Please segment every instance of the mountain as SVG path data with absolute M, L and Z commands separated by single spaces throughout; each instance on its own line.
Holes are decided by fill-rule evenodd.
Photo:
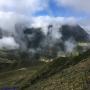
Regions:
M 39 43 L 43 40 L 44 36 L 41 30 L 41 28 L 26 28 L 25 30 L 24 28 L 24 33 L 25 37 L 27 40 L 27 47 L 30 48 L 28 47 L 32 48 L 36 48 L 39 47 Z
M 62 40 L 66 41 L 65 40 L 68 40 L 69 38 L 72 38 L 75 39 L 76 41 L 88 41 L 89 34 L 80 25 L 69 25 L 69 24 L 65 24 L 61 26 L 60 24 L 59 30 L 60 32 L 58 32 L 62 34 Z M 24 33 L 25 35 L 28 35 L 28 34 L 31 35 L 34 34 L 35 36 L 38 36 L 37 34 L 39 34 L 39 39 L 43 38 L 44 36 L 42 32 L 43 31 L 43 28 L 34 28 L 34 27 L 33 28 L 26 28 L 26 29 L 24 29 Z M 48 25 L 46 28 L 47 28 L 47 36 L 49 36 L 50 37 L 51 33 L 53 33 L 53 31 L 55 31 L 55 29 L 57 29 L 57 28 L 55 28 L 55 26 L 54 25 Z M 57 34 L 57 33 L 54 33 L 54 34 Z M 54 37 L 54 36 L 51 36 Z M 40 37 L 40 36 L 42 36 Z M 57 31 L 57 30 L 56 30 Z M 37 41 L 38 41 L 38 40 Z
M 69 40 L 67 39 L 72 38 L 76 41 L 86 41 L 84 42 L 88 41 L 88 34 L 83 28 L 78 25 L 70 26 L 72 25 L 62 25 L 60 29 L 60 31 L 62 34 L 62 40 Z
M 54 25 L 51 25 L 47 26 L 47 34 L 46 34 L 42 31 L 45 29 L 41 28 L 33 28 L 35 27 L 31 28 L 25 27 L 24 28 L 20 25 L 16 25 L 16 32 L 16 36 L 13 35 L 16 41 L 20 46 L 19 50 L 15 50 L 19 52 L 15 54 L 12 50 L 8 52 L 10 53 L 11 52 L 12 54 L 12 51 L 14 55 L 9 56 L 11 57 L 14 56 L 14 58 L 18 57 L 22 59 L 25 64 L 24 59 L 28 62 L 33 59 L 33 62 L 35 58 L 36 60 L 43 56 L 47 57 L 47 56 L 51 58 L 56 57 L 57 57 L 58 53 L 58 52 L 63 51 L 65 52 L 66 50 L 65 41 L 69 41 L 67 40 L 73 38 L 72 40 L 73 40 L 77 42 L 82 42 L 80 41 L 84 42 L 89 41 L 88 37 L 88 33 L 82 28 L 78 25 L 70 25 L 66 24 L 68 25 L 63 25 L 58 28 L 57 27 L 56 29 Z M 0 29 L 2 33 L 4 31 Z M 69 42 L 73 44 L 73 42 Z M 7 34 L 6 32 L 5 35 Z
M 20 39 L 16 41 L 23 40 L 19 43 L 24 43 L 24 40 L 26 44 L 27 42 L 27 47 L 26 51 L 20 50 L 0 50 L 0 89 L 3 90 L 5 86 L 6 87 L 9 87 L 9 89 L 13 89 L 13 87 L 17 90 L 89 90 L 90 88 L 90 50 L 88 50 L 85 52 L 78 54 L 78 56 L 58 57 L 56 55 L 56 51 L 57 52 L 61 50 L 61 48 L 65 48 L 64 43 L 66 41 L 68 41 L 68 39 L 72 38 L 77 42 L 84 42 L 88 41 L 88 36 L 87 32 L 78 25 L 74 26 L 68 25 L 62 25 L 59 29 L 59 33 L 61 33 L 56 35 L 58 35 L 62 34 L 60 38 L 56 40 L 53 34 L 51 34 L 53 29 L 55 31 L 53 28 L 53 25 L 50 25 L 49 28 L 47 26 L 48 31 L 46 36 L 43 34 L 42 29 L 43 28 L 24 28 L 24 29 L 20 35 Z M 55 55 L 55 57 L 51 58 L 53 59 L 52 62 L 47 62 L 47 63 L 40 61 L 41 56 L 43 59 L 43 55 L 41 54 L 44 54 L 44 57 L 47 57 L 46 59 L 50 59 L 47 56 L 49 54 L 53 56 Z M 46 52 L 44 51 L 45 49 L 46 51 Z M 49 40 L 48 42 L 46 41 Z M 51 53 L 54 52 L 53 54 Z M 54 41 L 53 39 L 54 37 Z
M 60 51 L 65 51 L 66 53 L 66 48 L 68 51 L 67 47 L 69 46 L 66 46 L 66 41 L 67 43 L 70 39 L 70 43 L 69 47 L 72 44 L 73 45 L 72 48 L 74 45 L 77 46 L 77 43 L 82 42 L 88 42 L 90 41 L 89 36 L 89 35 L 81 26 L 77 25 L 70 25 L 67 24 L 63 25 L 58 27 L 60 28 L 56 28 L 56 26 L 54 25 L 48 25 L 45 30 L 47 29 L 47 33 L 43 33 L 45 32 L 43 28 L 24 28 L 23 33 L 24 38 L 26 42 L 27 52 L 28 50 L 32 53 L 33 51 L 34 53 L 33 55 L 38 53 L 40 55 L 45 56 L 46 53 L 46 56 L 51 57 L 55 56 L 53 55 L 57 56 L 57 53 Z M 72 49 L 71 51 L 73 51 Z M 54 55 L 53 53 L 54 51 Z

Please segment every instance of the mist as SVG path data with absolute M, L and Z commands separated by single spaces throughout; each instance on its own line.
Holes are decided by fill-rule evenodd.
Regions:
M 63 52 L 70 53 L 74 51 L 76 49 L 77 45 L 76 36 L 75 37 L 71 37 L 74 35 L 69 36 L 66 38 L 67 35 L 63 35 L 62 30 L 63 29 L 62 27 L 63 25 L 67 25 L 71 28 L 69 29 L 77 29 L 74 27 L 77 27 L 77 23 L 76 23 L 75 19 L 71 18 L 66 19 L 66 21 L 65 22 L 65 18 L 53 17 L 51 18 L 47 16 L 45 20 L 43 17 L 36 17 L 38 18 L 30 17 L 29 18 L 21 15 L 10 13 L 6 14 L 5 14 L 0 17 L 1 22 L 0 23 L 0 49 L 4 48 L 6 49 L 13 50 L 17 49 L 21 51 L 22 52 L 26 52 L 28 53 L 30 57 L 40 57 L 44 56 L 52 58 L 53 57 L 57 57 L 58 53 L 59 52 Z
M 65 43 L 65 47 L 66 53 L 71 53 L 75 51 L 77 46 L 77 44 L 73 38 L 68 39 L 70 40 L 65 41 L 64 45 Z
M 14 38 L 12 37 L 2 37 L 0 40 L 0 49 L 10 49 L 8 50 L 13 49 L 18 49 L 19 48 L 19 44 L 17 43 L 16 42 Z

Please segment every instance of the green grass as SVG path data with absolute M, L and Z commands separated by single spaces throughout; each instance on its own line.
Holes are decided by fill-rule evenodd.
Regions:
M 65 69 L 69 68 L 75 65 L 76 65 L 82 61 L 86 60 L 90 55 L 90 52 L 88 51 L 76 57 L 73 57 L 69 58 L 71 57 L 60 58 L 56 58 L 55 61 L 47 65 L 41 69 L 32 76 L 32 78 L 28 79 L 27 83 L 23 84 L 22 89 L 24 89 L 30 87 L 36 83 L 48 78 L 53 76 L 54 75 L 59 72 L 61 72 Z
M 38 65 L 27 67 L 18 69 L 5 72 L 1 73 L 0 74 L 0 88 L 8 86 L 6 87 L 20 87 L 24 84 L 25 84 L 27 80 L 31 78 L 31 76 L 35 74 L 38 70 L 42 68 L 44 64 L 43 63 L 39 63 Z
M 90 61 L 89 61 L 90 59 L 89 59 L 86 61 L 84 61 L 76 65 L 70 67 L 61 71 L 62 72 L 55 73 L 55 74 L 51 76 L 40 80 L 28 87 L 22 90 L 88 90 L 90 89 L 89 86 L 90 84 L 86 83 L 89 82 L 90 82 L 90 67 L 87 66 L 88 61 L 89 63 L 90 66 Z M 84 63 L 84 67 L 82 67 L 83 65 Z
M 26 67 L 18 69 L 5 72 L 1 73 L 0 76 L 0 88 L 8 86 L 6 87 L 19 87 L 19 90 L 90 90 L 88 89 L 90 84 L 89 85 L 90 79 L 90 51 L 88 51 L 84 53 L 79 55 L 80 56 L 72 57 L 56 58 L 53 62 L 45 64 L 46 63 L 43 63 L 39 62 L 38 64 L 28 67 Z

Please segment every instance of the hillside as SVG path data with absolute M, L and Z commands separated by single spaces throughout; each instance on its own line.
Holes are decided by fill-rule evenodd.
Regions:
M 0 49 L 0 72 L 4 72 L 10 70 L 14 68 L 14 65 L 17 63 L 16 59 L 17 61 L 18 57 L 17 58 L 12 50 L 6 50 L 2 49 L 1 51 Z
M 80 56 L 72 57 L 56 58 L 53 62 L 45 64 L 43 63 L 39 63 L 36 65 L 32 67 L 27 67 L 27 68 L 25 67 L 18 69 L 10 71 L 3 73 L 0 74 L 0 88 L 7 87 L 16 87 L 17 89 L 18 90 L 89 90 L 90 82 L 90 52 L 88 49 L 88 51 L 84 53 L 79 55 Z
M 90 64 L 90 63 L 89 59 L 90 61 L 89 54 L 90 56 L 90 51 L 87 51 L 87 52 L 80 55 L 76 57 L 68 58 L 69 57 L 62 58 L 58 58 L 53 62 L 48 65 L 39 71 L 39 72 L 32 76 L 33 77 L 29 80 L 28 81 L 26 85 L 26 82 L 24 87 L 24 84 L 22 88 L 26 88 L 26 90 L 27 90 L 27 87 L 30 87 L 31 90 L 44 90 L 44 89 L 46 90 L 59 90 L 58 87 L 60 88 L 61 87 L 57 86 L 57 82 L 59 84 L 62 84 L 59 82 L 62 82 L 62 81 L 58 82 L 58 81 L 56 82 L 56 79 L 54 79 L 55 81 L 55 83 L 53 80 L 53 82 L 56 86 L 57 89 L 55 89 L 55 88 L 56 87 L 51 87 L 53 86 L 52 81 L 52 78 L 51 81 L 49 82 L 48 80 L 50 80 L 49 78 L 53 77 L 54 78 L 58 75 L 59 76 L 60 75 L 64 79 L 68 77 L 69 77 L 68 79 L 68 82 L 70 83 L 65 83 L 70 85 L 71 80 L 70 82 L 69 80 L 70 77 L 73 83 L 74 83 L 74 79 L 76 82 L 75 83 L 79 83 L 76 79 L 82 76 L 84 77 L 85 78 L 86 78 L 90 75 L 84 76 L 83 75 L 83 73 L 89 72 L 88 73 L 89 74 L 90 74 L 89 71 L 90 70 L 90 66 L 88 65 L 87 67 L 87 63 L 88 64 Z M 74 89 L 75 90 L 83 90 L 83 88 L 81 89 Z M 56 78 L 58 79 L 63 79 L 59 77 L 58 77 Z M 52 84 L 52 86 L 50 87 L 49 86 L 50 83 Z M 67 90 L 69 89 L 67 87 L 67 89 L 61 89 L 63 90 Z M 82 85 L 83 84 L 80 84 L 80 88 Z M 84 81 L 83 79 L 83 82 L 86 82 L 86 80 Z M 54 88 L 54 89 L 50 89 L 48 88 Z M 45 86 L 45 87 L 43 86 L 44 84 Z M 44 88 L 47 87 L 47 89 Z M 84 67 L 79 67 L 82 66 Z M 73 78 L 76 77 L 75 79 Z M 67 80 L 65 81 L 64 82 L 66 82 Z M 73 89 L 71 89 L 68 90 L 71 90 Z M 64 87 L 63 85 L 62 87 Z M 74 88 L 73 86 L 72 88 Z M 82 65 L 79 65 L 80 64 Z
M 0 49 L 0 72 L 5 72 L 18 69 L 25 67 L 28 67 L 33 66 L 33 61 L 35 66 L 38 62 L 37 62 L 33 60 L 34 61 L 30 60 L 29 61 L 28 53 L 26 52 L 21 52 L 18 50 L 12 50 Z
M 70 68 L 65 69 L 60 72 L 56 73 L 50 77 L 43 79 L 42 79 L 36 83 L 27 88 L 26 90 L 90 90 L 90 61 L 89 61 L 90 59 L 85 60 L 87 61 L 81 62 L 78 64 L 74 66 L 68 67 Z
M 42 65 L 40 64 L 36 65 L 38 66 L 33 66 L 28 68 L 26 67 L 25 67 L 18 69 L 7 71 L 0 73 L 0 90 L 2 88 L 9 87 L 7 88 L 13 87 L 17 87 L 19 85 L 21 88 L 21 85 L 27 81 L 29 79 L 30 79 L 32 75 L 36 73 L 41 67 L 42 69 Z
M 11 88 L 11 89 L 15 87 L 18 90 L 89 90 L 90 80 L 90 50 L 87 51 L 77 56 L 66 55 L 64 58 L 61 54 L 61 52 L 57 57 L 58 52 L 63 51 L 64 55 L 66 50 L 65 42 L 69 39 L 73 40 L 78 43 L 79 42 L 84 42 L 88 40 L 88 35 L 85 30 L 80 27 L 81 26 L 76 26 L 64 25 L 59 28 L 58 29 L 60 34 L 58 35 L 62 34 L 62 36 L 57 39 L 58 38 L 54 37 L 53 33 L 55 33 L 54 30 L 53 26 L 51 25 L 49 28 L 48 26 L 47 35 L 44 35 L 44 34 L 41 29 L 43 28 L 25 28 L 25 30 L 21 32 L 20 41 L 18 38 L 17 41 L 21 46 L 20 49 L 16 50 L 0 50 L 0 89 L 3 89 L 4 87 Z M 50 63 L 46 63 L 39 60 L 44 57 L 45 57 L 49 60 L 49 59 L 53 59 Z M 74 45 L 73 41 L 68 43 Z M 22 46 L 24 45 L 25 47 Z

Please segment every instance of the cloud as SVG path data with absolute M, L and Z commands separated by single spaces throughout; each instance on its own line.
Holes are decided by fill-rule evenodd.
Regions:
M 8 12 L 0 11 L 0 29 L 3 37 L 8 37 L 6 36 L 11 37 L 14 39 L 8 38 L 1 39 L 1 44 L 0 42 L 1 47 L 0 48 L 4 45 L 5 48 L 9 48 L 10 49 L 9 45 L 10 46 L 11 43 L 11 50 L 13 46 L 14 47 L 13 45 L 12 47 L 12 42 L 14 46 L 15 42 L 16 41 L 18 40 L 18 42 L 22 34 L 22 30 L 23 30 L 21 27 L 17 29 L 18 30 L 19 30 L 17 33 L 16 28 L 15 26 L 18 24 L 18 25 L 21 24 L 21 25 L 24 24 L 23 26 L 27 24 L 31 25 L 30 24 L 29 22 L 31 22 L 31 17 L 28 17 L 24 15 L 13 12 Z M 8 41 L 12 40 L 11 41 L 8 46 L 8 44 L 7 43 L 9 42 L 4 43 L 6 42 L 3 40 L 8 40 L 6 41 L 10 40 Z M 17 35 L 18 33 L 18 37 Z
M 90 18 L 83 18 L 79 20 L 78 22 L 90 35 Z
M 1 11 L 0 14 L 0 28 L 4 31 L 10 32 L 6 34 L 8 34 L 8 37 L 12 37 L 12 35 L 14 36 L 12 41 L 14 42 L 15 41 L 19 43 L 19 45 L 22 45 L 24 47 L 26 43 L 23 41 L 22 42 L 22 38 L 24 38 L 22 32 L 23 34 L 23 30 L 20 25 L 18 24 L 23 25 L 22 23 L 27 24 L 29 28 L 30 27 L 35 27 L 33 28 L 41 27 L 43 32 L 45 33 L 43 34 L 47 34 L 48 30 L 47 26 L 51 24 L 53 25 L 53 29 L 51 34 L 52 34 L 54 42 L 55 41 L 62 36 L 60 35 L 62 34 L 58 33 L 58 32 L 60 25 L 64 24 L 68 24 L 72 25 L 79 24 L 85 28 L 88 28 L 88 32 L 90 28 L 89 25 L 90 25 L 89 21 L 90 23 L 89 19 L 78 18 L 72 17 L 63 17 L 57 16 L 59 17 L 47 16 L 39 16 L 35 17 L 31 16 L 33 17 L 28 17 L 24 15 L 13 12 L 5 12 Z M 18 27 L 19 26 L 17 30 L 15 27 L 16 23 Z M 6 39 L 4 38 L 5 39 L 1 39 L 1 42 Z M 5 46 L 6 45 L 8 44 L 4 42 Z M 12 43 L 9 43 L 9 45 L 11 44 L 12 46 Z M 2 43 L 1 46 L 3 45 Z M 4 37 L 6 37 L 5 35 Z M 6 40 L 8 40 L 7 38 Z
M 75 9 L 83 11 L 88 12 L 90 13 L 90 0 L 54 0 L 57 1 L 57 4 L 60 5 L 73 7 Z
M 9 7 L 14 6 L 14 4 L 15 0 L 6 0 L 8 1 L 4 0 L 0 0 L 0 8 Z
M 14 32 L 15 26 L 16 23 L 21 22 L 25 22 L 23 23 L 29 22 L 30 18 L 31 17 L 28 18 L 27 16 L 13 12 L 8 12 L 0 11 L 0 28 L 2 28 L 2 29 L 10 32 Z
M 25 11 L 32 12 L 32 13 L 46 9 L 48 6 L 48 0 L 18 0 L 20 1 L 16 3 L 19 3 L 16 5 L 19 5 L 15 7 L 17 7 L 17 10 L 21 11 Z
M 36 16 L 38 17 L 29 16 L 21 14 L 14 12 L 8 12 L 0 11 L 0 28 L 2 28 L 4 30 L 9 31 L 10 34 L 15 33 L 15 24 L 18 23 L 27 23 L 30 25 L 28 26 L 37 27 L 43 27 L 44 31 L 47 32 L 47 30 L 46 26 L 50 25 L 48 24 L 54 24 L 52 25 L 57 26 L 57 29 L 60 25 L 65 24 L 73 24 L 71 25 L 76 24 L 80 24 L 84 28 L 88 29 L 89 32 L 90 26 L 90 19 L 88 18 L 80 18 L 82 17 L 78 18 L 72 16 L 70 17 L 65 17 L 57 16 L 59 17 L 49 16 Z
M 0 9 L 6 11 L 12 11 L 21 13 L 25 12 L 23 13 L 27 12 L 31 14 L 44 9 L 48 7 L 48 0 L 6 0 L 8 1 L 4 0 L 0 0 Z
M 15 41 L 13 37 L 4 37 L 0 39 L 0 49 L 4 48 L 7 49 L 15 49 L 19 48 L 19 46 Z
M 65 43 L 65 46 L 66 52 L 70 52 L 69 53 L 73 52 L 74 49 L 75 51 L 77 44 L 76 46 L 76 41 L 75 43 L 74 39 L 70 38 L 69 40 L 65 41 L 64 45 Z
M 32 22 L 31 26 L 38 27 L 45 27 L 49 25 L 50 24 L 52 24 L 58 27 L 59 26 L 63 24 L 72 24 L 72 25 L 77 23 L 77 19 L 73 17 L 59 17 L 45 16 L 39 16 L 37 17 L 32 17 Z
M 32 19 L 31 26 L 34 27 L 42 27 L 44 32 L 47 33 L 47 28 L 46 27 L 50 24 L 54 24 L 52 25 L 56 28 L 60 27 L 60 25 L 65 24 L 73 25 L 78 24 L 83 28 L 90 34 L 90 18 L 86 18 L 80 17 L 77 18 L 72 16 L 70 17 L 65 17 L 57 16 L 59 17 L 47 16 L 39 16 L 37 17 L 32 17 Z

